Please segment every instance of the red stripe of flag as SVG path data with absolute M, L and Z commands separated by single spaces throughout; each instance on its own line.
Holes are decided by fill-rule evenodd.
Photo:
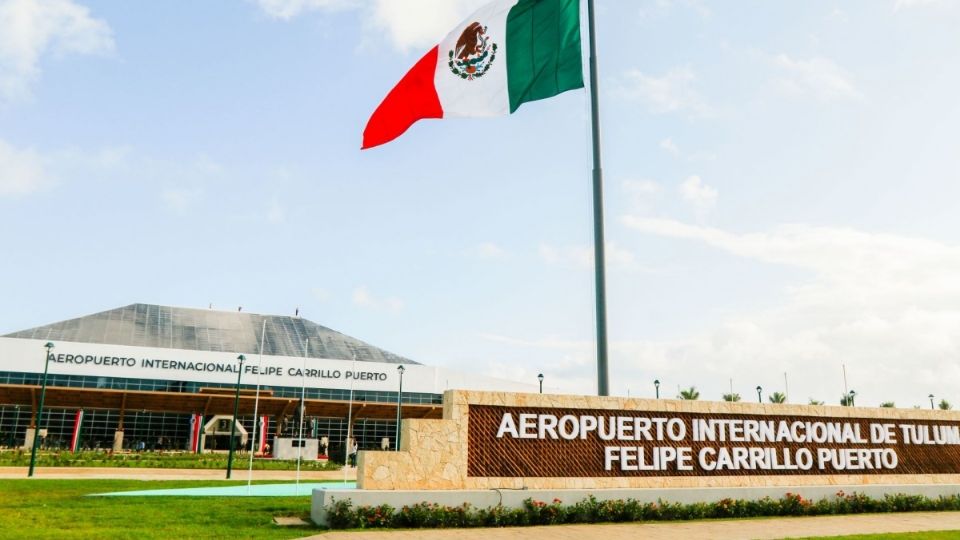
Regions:
M 412 124 L 421 119 L 443 117 L 443 110 L 434 83 L 434 79 L 438 58 L 438 45 L 417 62 L 391 91 L 377 108 L 369 120 L 364 131 L 362 149 L 367 149 L 389 142 L 403 134 Z

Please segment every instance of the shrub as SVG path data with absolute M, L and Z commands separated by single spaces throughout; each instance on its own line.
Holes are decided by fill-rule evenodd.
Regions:
M 426 502 L 405 506 L 398 510 L 388 505 L 353 507 L 349 500 L 332 501 L 327 510 L 329 526 L 334 529 L 369 528 L 436 528 L 459 527 L 496 527 L 585 523 L 624 522 L 777 516 L 792 516 L 892 512 L 933 511 L 960 511 L 960 496 L 954 495 L 932 499 L 919 495 L 887 495 L 882 499 L 874 499 L 860 493 L 849 494 L 839 491 L 833 497 L 813 501 L 791 492 L 778 499 L 739 500 L 727 498 L 715 502 L 686 504 L 661 501 L 642 504 L 634 499 L 598 501 L 593 495 L 572 505 L 565 506 L 559 498 L 549 503 L 526 498 L 521 508 L 511 509 L 499 505 L 484 509 L 477 509 L 468 504 L 450 507 Z

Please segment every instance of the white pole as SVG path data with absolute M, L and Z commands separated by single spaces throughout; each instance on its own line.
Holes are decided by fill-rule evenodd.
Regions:
M 309 350 L 309 337 L 305 341 L 305 350 L 303 360 L 303 366 L 301 372 L 302 377 L 301 396 L 299 420 L 298 450 L 295 489 L 295 495 L 299 495 L 300 467 L 301 469 L 302 452 L 304 443 L 303 436 L 303 427 L 305 412 L 305 382 L 306 362 Z
M 350 382 L 348 414 L 347 432 L 345 444 L 345 463 L 343 468 L 344 474 L 344 484 L 347 484 L 347 473 L 349 462 L 349 453 L 352 448 L 351 442 L 350 440 L 352 436 L 352 412 L 353 394 L 354 378 L 351 373 Z M 352 371 L 355 371 L 356 356 L 355 352 L 352 352 Z
M 784 372 L 785 390 L 785 403 L 790 401 L 789 400 L 789 388 L 788 383 L 787 372 Z
M 253 431 L 251 442 L 251 449 L 249 458 L 248 475 L 247 495 L 250 494 L 252 479 L 252 470 L 253 458 L 255 451 L 255 446 L 257 443 L 257 427 L 259 422 L 258 411 L 258 406 L 260 387 L 260 374 L 262 370 L 263 347 L 265 336 L 266 317 L 264 318 L 262 328 L 259 355 L 255 401 Z
M 845 366 L 845 364 L 842 364 L 843 375 L 844 387 L 844 396 L 848 396 L 847 376 Z

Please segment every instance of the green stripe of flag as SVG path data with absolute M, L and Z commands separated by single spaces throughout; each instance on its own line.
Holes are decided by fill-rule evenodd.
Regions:
M 507 54 L 508 86 L 511 114 L 523 103 L 548 98 L 569 90 L 584 87 L 580 27 L 580 0 L 520 0 L 511 10 L 507 19 Z

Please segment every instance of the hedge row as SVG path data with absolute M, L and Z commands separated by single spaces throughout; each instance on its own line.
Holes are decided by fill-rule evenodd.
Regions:
M 37 454 L 37 467 L 91 467 L 217 469 L 226 467 L 227 455 L 219 453 L 195 454 L 185 452 L 175 453 L 164 452 L 120 453 L 89 451 L 74 453 L 67 451 L 43 451 Z M 253 469 L 258 470 L 296 470 L 296 461 L 265 459 L 254 459 Z M 0 452 L 0 466 L 28 466 L 30 458 L 30 452 L 14 451 Z M 300 469 L 311 471 L 338 470 L 343 466 L 334 462 L 324 462 L 303 460 Z M 234 463 L 241 462 L 246 466 L 250 454 L 237 454 Z
M 642 503 L 632 499 L 598 501 L 594 496 L 572 505 L 564 505 L 559 498 L 549 503 L 526 498 L 522 508 L 512 509 L 499 506 L 482 509 L 467 504 L 456 506 L 422 503 L 397 509 L 387 505 L 353 507 L 350 500 L 333 500 L 328 510 L 328 525 L 334 529 L 375 528 L 451 528 L 525 526 L 582 523 L 629 522 L 775 516 L 805 516 L 837 514 L 960 510 L 960 496 L 954 495 L 934 499 L 919 495 L 887 495 L 880 499 L 874 499 L 858 493 L 847 494 L 841 491 L 834 497 L 814 501 L 789 492 L 779 499 L 765 498 L 757 500 L 724 499 L 716 502 L 687 504 L 666 502 Z

